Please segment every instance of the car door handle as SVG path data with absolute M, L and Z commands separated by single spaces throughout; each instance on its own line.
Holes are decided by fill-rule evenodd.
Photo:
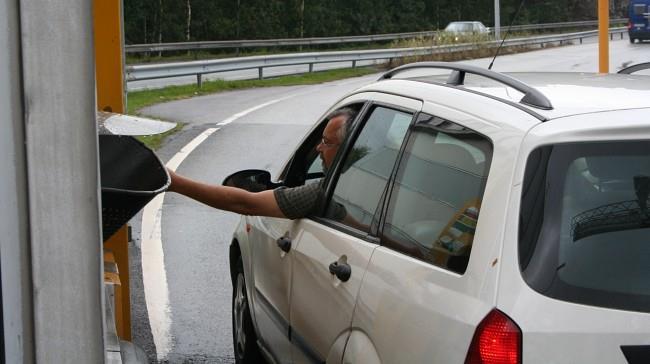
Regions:
M 332 263 L 329 266 L 329 270 L 331 274 L 336 275 L 337 278 L 343 282 L 344 282 L 348 281 L 351 275 L 351 266 L 346 263 L 342 263 L 337 261 Z
M 289 237 L 283 236 L 279 238 L 278 238 L 276 242 L 278 246 L 281 250 L 285 252 L 289 252 L 291 248 L 292 242 L 292 241 Z

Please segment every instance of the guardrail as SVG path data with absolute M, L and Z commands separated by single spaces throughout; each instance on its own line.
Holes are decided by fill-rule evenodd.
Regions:
M 241 40 L 219 41 L 187 42 L 125 45 L 125 53 L 131 53 L 201 50 L 212 49 L 266 47 L 323 45 L 328 44 L 362 43 L 434 36 L 439 31 L 425 31 L 423 32 L 395 33 L 387 34 L 357 36 L 335 37 L 295 38 L 260 40 Z M 593 26 L 597 26 L 598 22 L 594 21 L 588 21 L 553 23 L 519 25 L 510 27 L 511 31 L 537 30 L 540 29 L 556 29 L 575 28 Z M 610 19 L 610 25 L 622 23 L 627 21 L 627 19 Z M 504 33 L 508 27 L 502 27 Z
M 189 42 L 148 44 L 125 45 L 125 52 L 130 53 L 157 52 L 162 51 L 179 51 L 209 49 L 242 48 L 267 47 L 290 46 L 299 46 L 352 43 L 361 43 L 392 40 L 434 36 L 438 31 L 426 31 L 424 32 L 396 33 L 375 35 L 330 37 L 298 38 L 293 38 L 262 40 L 241 40 L 219 41 Z
M 350 51 L 318 52 L 245 57 L 159 64 L 137 65 L 128 66 L 126 70 L 127 80 L 132 81 L 196 75 L 199 88 L 202 83 L 202 75 L 212 73 L 253 69 L 258 69 L 258 77 L 262 80 L 264 68 L 285 66 L 308 65 L 309 72 L 313 71 L 313 64 L 350 62 L 353 68 L 361 61 L 389 60 L 401 58 L 463 51 L 477 49 L 483 47 L 492 48 L 498 46 L 501 41 L 491 41 L 480 43 L 470 43 L 424 47 Z M 505 40 L 504 46 L 528 46 L 552 43 L 561 43 L 577 40 L 581 43 L 584 38 L 598 36 L 598 30 L 558 35 L 549 35 Z M 622 40 L 627 28 L 622 27 L 609 29 L 610 36 L 613 40 L 614 34 L 620 34 Z
M 598 26 L 598 20 L 593 20 L 589 21 L 565 22 L 534 24 L 520 25 L 509 27 L 506 26 L 502 27 L 502 31 L 506 31 L 510 28 L 511 31 L 540 30 L 538 29 L 558 29 L 573 28 L 593 26 Z M 619 18 L 615 19 L 610 19 L 609 23 L 610 26 L 623 23 L 627 23 L 628 19 L 626 18 Z

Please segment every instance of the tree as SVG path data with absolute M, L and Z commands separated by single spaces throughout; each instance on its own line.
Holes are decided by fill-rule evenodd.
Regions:
M 494 12 L 493 0 L 269 0 L 124 0 L 124 11 L 125 37 L 127 44 L 197 40 L 262 39 L 293 37 L 313 37 L 342 36 L 415 31 L 444 28 L 450 21 L 465 20 L 479 20 L 489 26 L 493 26 Z M 527 24 L 596 19 L 596 0 L 527 0 L 515 24 Z M 502 25 L 508 25 L 522 0 L 500 0 Z M 613 0 L 613 15 L 618 16 L 626 0 Z

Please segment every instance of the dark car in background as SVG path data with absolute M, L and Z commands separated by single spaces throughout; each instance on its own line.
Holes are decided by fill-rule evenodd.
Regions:
M 629 39 L 631 43 L 635 43 L 635 40 L 643 41 L 644 40 L 650 40 L 650 0 L 631 0 L 628 11 L 629 15 L 628 29 Z

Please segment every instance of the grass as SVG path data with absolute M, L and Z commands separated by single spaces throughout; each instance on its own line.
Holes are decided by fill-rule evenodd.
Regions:
M 480 58 L 493 57 L 497 49 L 496 47 L 490 47 L 481 44 L 486 40 L 486 36 L 482 35 L 473 35 L 463 36 L 456 40 L 454 35 L 447 35 L 442 37 L 430 38 L 418 38 L 394 42 L 392 46 L 398 48 L 405 47 L 403 48 L 424 47 L 465 43 L 475 43 L 478 47 L 471 50 L 452 52 L 442 52 L 426 55 L 408 57 L 394 60 L 389 67 L 395 67 L 404 64 L 425 61 L 442 61 L 449 62 Z M 499 55 L 518 53 L 528 51 L 539 46 L 534 45 L 532 46 L 505 46 L 499 51 Z M 529 36 L 530 34 L 524 33 L 520 33 L 515 35 L 509 35 L 508 38 L 515 38 L 521 36 Z
M 159 89 L 146 90 L 129 92 L 127 96 L 127 114 L 139 115 L 142 108 L 163 102 L 190 98 L 197 96 L 217 93 L 232 90 L 265 87 L 303 85 L 315 84 L 376 73 L 378 69 L 371 67 L 359 67 L 352 69 L 341 69 L 272 78 L 260 80 L 248 80 L 228 81 L 220 80 L 203 82 L 202 88 L 198 88 L 197 84 L 176 86 L 171 86 Z M 155 151 L 161 146 L 166 138 L 181 130 L 185 124 L 179 122 L 176 127 L 164 133 L 147 136 L 139 136 L 136 138 Z
M 351 69 L 341 69 L 287 76 L 258 80 L 246 80 L 228 81 L 220 80 L 203 82 L 202 88 L 198 88 L 197 84 L 175 86 L 171 86 L 159 89 L 146 90 L 129 92 L 127 98 L 128 114 L 138 115 L 140 109 L 159 103 L 226 91 L 253 88 L 280 86 L 307 85 L 366 75 L 377 72 L 377 69 L 373 67 L 358 67 Z

